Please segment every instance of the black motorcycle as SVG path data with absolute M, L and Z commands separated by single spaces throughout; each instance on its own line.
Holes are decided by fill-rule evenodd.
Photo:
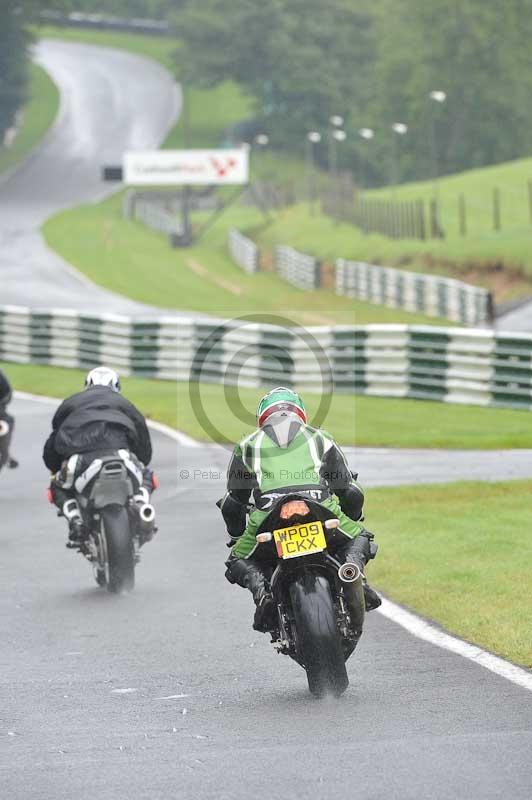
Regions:
M 365 606 L 362 573 L 354 563 L 341 563 L 333 555 L 345 545 L 345 535 L 338 530 L 339 522 L 330 511 L 318 503 L 301 494 L 291 494 L 279 499 L 260 527 L 256 536 L 257 546 L 252 558 L 260 562 L 270 582 L 272 592 L 277 608 L 277 618 L 271 625 L 272 641 L 278 652 L 289 656 L 306 670 L 310 692 L 319 698 L 328 693 L 338 697 L 345 691 L 349 683 L 346 668 L 346 662 L 355 649 L 362 634 L 365 612 Z
M 97 584 L 114 594 L 133 590 L 135 581 L 135 566 L 140 561 L 139 548 L 152 538 L 155 531 L 155 510 L 139 490 L 141 476 L 135 476 L 136 466 L 125 457 L 105 456 L 96 459 L 74 483 L 77 499 L 67 501 L 63 510 L 65 517 L 80 511 L 88 536 L 79 543 L 71 543 L 70 546 L 77 549 L 92 563 Z

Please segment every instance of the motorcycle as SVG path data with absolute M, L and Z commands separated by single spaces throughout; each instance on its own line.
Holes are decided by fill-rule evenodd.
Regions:
M 119 593 L 133 590 L 135 582 L 135 568 L 140 559 L 139 549 L 156 533 L 154 508 L 147 500 L 147 491 L 138 488 L 142 485 L 142 473 L 126 451 L 121 451 L 116 455 L 104 456 L 93 461 L 89 466 L 73 483 L 77 497 L 67 501 L 62 512 L 67 519 L 80 514 L 88 534 L 87 539 L 67 545 L 80 551 L 92 565 L 97 584 L 112 593 Z
M 345 544 L 345 535 L 338 530 L 339 522 L 329 510 L 305 495 L 293 493 L 278 500 L 258 530 L 256 537 L 257 547 L 253 554 L 253 559 L 259 561 L 269 580 L 278 615 L 271 628 L 272 643 L 278 652 L 288 656 L 305 669 L 310 692 L 318 698 L 328 694 L 340 696 L 349 686 L 346 663 L 354 651 L 362 635 L 365 612 L 363 577 L 358 565 L 349 562 L 340 563 L 333 554 Z

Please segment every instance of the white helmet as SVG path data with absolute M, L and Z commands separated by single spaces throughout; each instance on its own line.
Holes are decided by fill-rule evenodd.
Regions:
M 85 382 L 85 387 L 86 389 L 97 386 L 102 386 L 107 387 L 116 392 L 120 392 L 121 388 L 120 379 L 117 373 L 113 370 L 103 366 L 100 366 L 90 371 L 87 376 Z

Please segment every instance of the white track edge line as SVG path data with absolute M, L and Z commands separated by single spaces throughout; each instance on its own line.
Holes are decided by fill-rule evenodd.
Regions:
M 148 424 L 150 428 L 163 434 L 176 441 L 183 446 L 189 448 L 197 448 L 201 446 L 201 443 L 193 439 L 187 435 L 163 423 L 151 420 L 148 420 Z
M 383 597 L 382 605 L 378 610 L 381 615 L 398 625 L 414 636 L 436 646 L 454 653 L 481 666 L 486 669 L 527 690 L 532 692 L 532 673 L 481 648 L 457 638 L 437 628 L 422 618 L 387 599 Z M 154 423 L 150 421 L 150 426 L 187 447 L 200 447 L 201 443 L 161 423 Z M 46 403 L 55 403 L 59 400 L 49 397 L 29 394 L 24 392 L 15 392 L 15 397 Z
M 450 651 L 467 659 L 527 690 L 532 692 L 532 673 L 493 654 L 488 652 L 477 646 L 457 638 L 434 626 L 422 618 L 387 599 L 383 598 L 382 605 L 378 610 L 383 616 L 397 624 L 416 637 L 443 649 Z

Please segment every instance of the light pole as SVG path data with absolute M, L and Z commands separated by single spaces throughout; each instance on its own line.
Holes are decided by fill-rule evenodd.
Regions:
M 392 170 L 391 177 L 392 197 L 395 193 L 395 188 L 399 181 L 399 155 L 398 146 L 399 138 L 405 135 L 408 131 L 408 127 L 406 124 L 399 122 L 394 122 L 391 127 L 393 133 L 392 142 Z
M 344 125 L 344 120 L 342 116 L 338 115 L 332 115 L 329 119 L 331 127 L 329 131 L 328 141 L 329 147 L 328 160 L 329 172 L 332 180 L 335 180 L 337 171 L 337 161 L 336 142 L 345 140 L 345 132 L 338 130 Z M 338 138 L 338 134 L 343 134 L 343 137 Z
M 358 132 L 361 138 L 365 141 L 369 143 L 374 138 L 375 134 L 374 130 L 370 128 L 361 128 Z M 362 160 L 361 179 L 361 184 L 366 188 L 368 181 L 367 168 L 367 164 L 368 160 L 367 156 Z
M 434 104 L 431 109 L 429 131 L 433 178 L 434 207 L 433 220 L 433 232 L 438 234 L 441 228 L 439 217 L 439 163 L 436 130 L 436 111 L 437 105 L 443 105 L 447 98 L 446 92 L 441 90 L 433 90 L 429 92 L 429 98 Z
M 258 133 L 254 138 L 254 143 L 258 146 L 260 150 L 264 150 L 268 145 L 270 140 L 268 135 L 264 133 Z
M 311 215 L 314 215 L 314 204 L 315 186 L 314 182 L 315 172 L 315 167 L 314 146 L 321 141 L 321 134 L 317 131 L 311 131 L 307 133 L 305 141 L 305 157 L 307 177 L 307 189 Z
M 435 193 L 437 196 L 439 171 L 439 164 L 436 131 L 436 105 L 434 105 L 431 110 L 430 131 L 430 147 L 432 163 L 432 168 Z M 441 90 L 433 90 L 429 92 L 429 97 L 435 104 L 442 105 L 447 100 L 447 93 Z

